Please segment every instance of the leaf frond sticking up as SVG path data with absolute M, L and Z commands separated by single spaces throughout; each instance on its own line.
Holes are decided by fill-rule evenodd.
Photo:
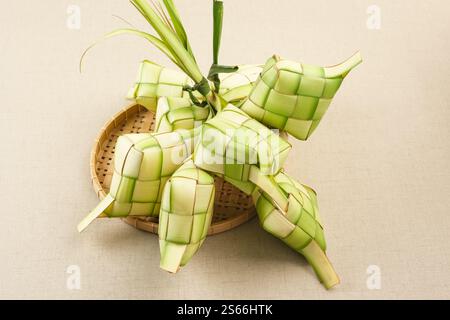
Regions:
M 176 34 L 176 32 L 169 17 L 167 15 L 161 4 L 158 0 L 151 0 L 151 5 L 152 3 L 153 8 L 158 15 L 161 20 L 171 29 L 174 34 Z
M 149 23 L 158 34 L 160 38 L 172 55 L 174 59 L 178 62 L 177 65 L 182 66 L 182 70 L 196 83 L 201 83 L 205 80 L 191 52 L 187 49 L 186 49 L 182 39 L 178 35 L 178 34 L 171 29 L 157 11 L 145 0 L 130 0 L 131 2 Z
M 163 0 L 163 2 L 172 22 L 175 29 L 175 31 L 182 42 L 186 50 L 195 58 L 194 56 L 188 40 L 187 34 L 184 27 L 178 12 L 172 0 Z

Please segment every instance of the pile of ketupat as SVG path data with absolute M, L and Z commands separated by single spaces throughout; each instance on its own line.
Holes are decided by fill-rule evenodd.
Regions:
M 222 27 L 223 1 L 214 0 L 213 61 L 207 79 L 201 74 L 173 0 L 152 1 L 130 0 L 155 31 L 159 37 L 134 29 L 120 29 L 107 34 L 106 38 L 122 34 L 133 34 L 144 38 L 163 52 L 182 72 L 171 70 L 146 60 L 141 63 L 138 79 L 128 96 L 150 110 L 156 112 L 156 127 L 153 133 L 123 135 L 117 141 L 114 162 L 114 173 L 109 194 L 99 204 L 77 227 L 82 232 L 96 217 L 159 216 L 160 267 L 170 272 L 176 272 L 190 260 L 205 240 L 214 212 L 214 176 L 220 176 L 253 198 L 262 227 L 306 258 L 325 287 L 330 288 L 339 283 L 339 279 L 325 253 L 326 245 L 322 224 L 319 217 L 316 193 L 313 189 L 298 182 L 282 169 L 291 147 L 282 134 L 276 134 L 273 128 L 305 141 L 316 129 L 346 75 L 362 61 L 359 52 L 341 64 L 331 67 L 319 67 L 282 59 L 277 56 L 271 57 L 265 65 L 225 66 L 218 63 Z

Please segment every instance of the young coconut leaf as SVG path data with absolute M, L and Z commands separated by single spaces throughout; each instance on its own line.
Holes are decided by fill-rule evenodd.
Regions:
M 191 49 L 186 32 L 180 18 L 177 10 L 172 0 L 163 0 L 163 2 L 169 14 L 171 21 L 176 32 L 178 36 L 182 42 L 186 50 L 191 54 L 195 61 L 195 57 Z
M 217 65 L 218 63 L 218 58 L 220 47 L 222 31 L 223 19 L 223 2 L 218 0 L 214 0 L 213 5 L 213 64 Z
M 177 62 L 177 65 L 182 65 L 185 72 L 198 84 L 203 83 L 206 81 L 201 72 L 191 53 L 184 47 L 182 39 L 174 32 L 168 24 L 163 21 L 163 20 L 149 4 L 147 1 L 141 0 L 131 0 L 131 2 L 140 12 L 158 34 Z M 205 95 L 210 91 L 209 86 L 202 85 L 204 87 L 198 88 L 204 92 L 200 92 Z
M 223 19 L 223 2 L 219 0 L 214 0 L 213 3 L 213 62 L 210 68 L 208 75 L 208 79 L 214 83 L 214 89 L 217 94 L 220 90 L 220 86 L 221 80 L 218 74 L 225 73 L 232 73 L 238 71 L 238 66 L 227 66 L 219 65 L 218 60 L 222 33 Z

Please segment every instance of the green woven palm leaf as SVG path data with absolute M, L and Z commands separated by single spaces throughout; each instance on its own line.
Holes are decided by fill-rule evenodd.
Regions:
M 187 75 L 182 72 L 161 66 L 148 60 L 143 60 L 140 65 L 136 82 L 130 89 L 128 93 L 127 98 L 135 101 L 150 110 L 155 111 L 157 106 L 157 102 L 159 97 L 189 98 L 189 93 L 182 88 L 191 87 L 195 84 Z M 220 75 L 221 83 L 220 94 L 226 102 L 232 102 L 237 105 L 247 98 L 262 69 L 262 66 L 254 65 L 241 65 L 236 72 Z M 193 94 L 196 99 L 200 100 L 204 99 L 198 91 L 194 91 Z
M 144 216 L 158 217 L 163 189 L 166 182 L 172 175 L 193 152 L 194 142 L 193 130 L 180 132 L 128 134 L 120 136 L 116 144 L 114 159 L 114 170 L 109 193 L 99 204 L 79 225 L 78 229 L 83 231 L 96 217 L 111 217 Z
M 159 97 L 168 97 L 189 98 L 188 92 L 182 90 L 187 85 L 192 85 L 192 80 L 184 73 L 164 67 L 146 60 L 140 64 L 137 81 L 129 91 L 127 97 L 134 100 L 141 105 L 152 111 L 156 111 L 157 103 Z
M 299 183 L 283 172 L 279 172 L 274 178 L 286 200 L 286 204 L 276 202 L 274 198 L 260 189 L 256 190 L 253 195 L 259 219 L 261 224 L 264 229 L 276 237 L 280 239 L 290 247 L 304 256 L 312 266 L 319 278 L 326 288 L 330 288 L 339 283 L 339 279 L 325 253 L 326 245 L 323 228 L 319 216 L 316 193 L 310 188 Z
M 219 93 L 223 98 L 226 101 L 235 105 L 239 105 L 243 100 L 247 98 L 251 91 L 260 74 L 264 67 L 260 65 L 241 65 L 236 72 L 225 74 L 219 75 L 221 82 Z
M 250 165 L 257 165 L 264 174 L 275 174 L 280 170 L 286 158 L 291 147 L 289 143 L 277 136 L 277 135 L 257 121 L 251 118 L 241 110 L 233 105 L 229 104 L 224 110 L 208 121 L 203 125 L 200 142 L 195 151 L 194 160 L 197 165 L 202 168 L 224 176 L 226 178 L 231 180 L 244 181 L 248 180 L 249 169 Z
M 208 108 L 197 106 L 188 98 L 166 97 L 160 97 L 158 100 L 158 106 L 156 116 L 155 132 L 171 132 L 177 130 L 190 130 L 199 126 L 210 117 L 210 108 Z
M 267 61 L 260 76 L 248 98 L 240 108 L 255 119 L 270 127 L 286 131 L 298 139 L 305 140 L 312 134 L 320 122 L 346 75 L 362 61 L 359 52 L 341 64 L 331 67 L 321 67 L 284 60 L 274 56 Z
M 212 219 L 214 204 L 215 185 L 213 177 L 204 171 L 197 168 L 192 161 L 188 161 L 175 172 L 166 184 L 163 193 L 159 223 L 159 233 L 161 257 L 161 268 L 171 272 L 176 272 L 180 266 L 184 266 L 192 257 L 202 244 L 206 237 Z

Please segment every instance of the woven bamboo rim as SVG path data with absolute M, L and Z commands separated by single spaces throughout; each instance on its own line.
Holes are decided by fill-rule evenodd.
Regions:
M 95 142 L 91 152 L 90 163 L 90 170 L 93 187 L 99 199 L 103 199 L 109 190 L 113 172 L 113 165 L 112 163 L 116 141 L 119 136 L 128 133 L 142 133 L 151 132 L 154 127 L 155 114 L 143 107 L 137 104 L 132 104 L 120 111 L 109 121 L 105 124 Z M 214 213 L 211 226 L 208 232 L 209 235 L 217 234 L 234 228 L 251 219 L 256 213 L 251 197 L 245 194 L 221 178 L 215 177 L 216 192 Z M 158 219 L 149 217 L 127 217 L 122 220 L 140 230 L 157 234 L 158 230 Z

